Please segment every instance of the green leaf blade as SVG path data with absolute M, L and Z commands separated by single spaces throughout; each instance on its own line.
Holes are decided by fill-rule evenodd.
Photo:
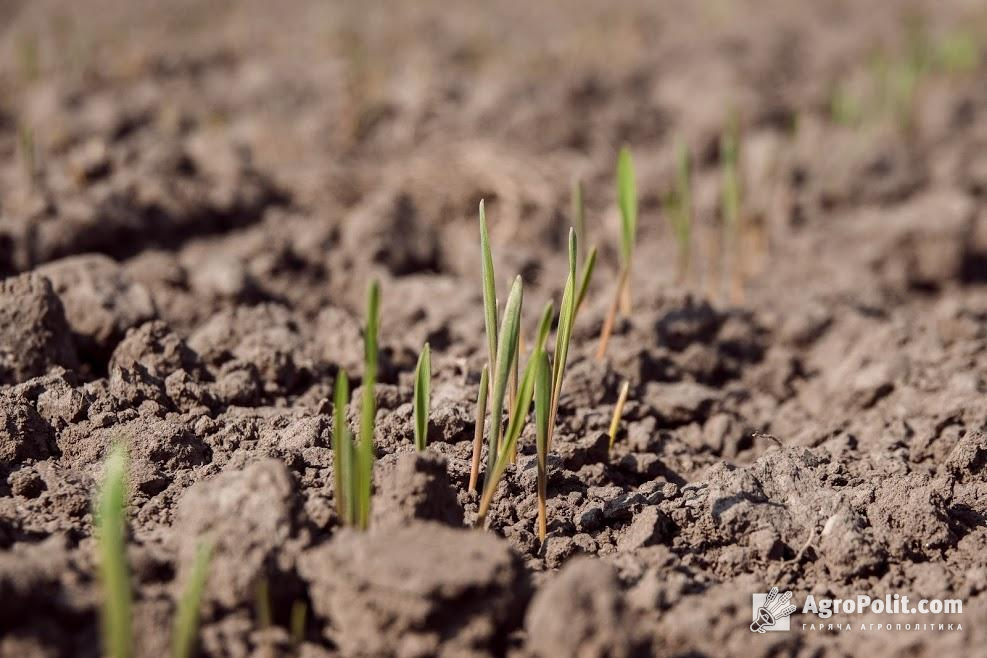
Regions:
M 507 384 L 517 350 L 520 326 L 520 316 L 523 297 L 523 289 L 521 277 L 517 276 L 513 284 L 505 308 L 498 340 L 496 366 L 491 403 L 491 424 L 488 441 L 489 452 L 488 457 L 488 474 L 492 471 L 496 458 L 502 426 L 502 416 Z
M 376 413 L 375 389 L 377 376 L 380 292 L 379 282 L 375 280 L 369 284 L 367 296 L 367 307 L 366 326 L 364 338 L 365 350 L 365 364 L 362 391 L 360 433 L 360 444 L 357 451 L 357 479 L 359 484 L 357 504 L 358 518 L 358 526 L 364 530 L 369 523 L 374 455 L 374 428 Z
M 116 445 L 106 461 L 104 478 L 99 500 L 98 515 L 98 528 L 100 559 L 100 575 L 103 599 L 102 618 L 103 644 L 105 655 L 109 658 L 130 658 L 132 647 L 131 611 L 132 595 L 126 557 L 126 539 L 125 512 L 127 501 L 127 459 L 125 449 L 122 445 Z
M 619 152 L 617 171 L 618 202 L 621 215 L 621 250 L 622 266 L 626 269 L 630 267 L 636 239 L 638 204 L 636 177 L 631 153 L 628 147 L 624 145 Z
M 430 397 L 431 365 L 429 344 L 425 342 L 416 367 L 414 392 L 415 440 L 417 450 L 422 451 L 426 449 L 427 443 L 428 421 Z

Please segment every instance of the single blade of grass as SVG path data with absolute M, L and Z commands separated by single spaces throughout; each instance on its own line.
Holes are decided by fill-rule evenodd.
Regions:
M 547 462 L 551 400 L 552 396 L 549 361 L 546 352 L 539 350 L 535 368 L 535 390 L 534 394 L 535 408 L 537 467 L 538 527 L 539 540 L 544 543 L 547 532 Z
M 109 658 L 127 658 L 131 655 L 132 643 L 131 618 L 131 601 L 132 595 L 126 558 L 125 513 L 127 502 L 127 459 L 125 449 L 122 444 L 114 447 L 106 461 L 104 478 L 99 499 L 97 526 L 99 541 L 100 569 L 103 603 L 101 616 L 104 654 Z
M 521 381 L 514 411 L 511 416 L 511 421 L 504 436 L 504 441 L 491 466 L 488 471 L 478 511 L 477 526 L 482 526 L 498 484 L 510 462 L 510 457 L 515 445 L 523 430 L 531 404 L 533 395 L 535 365 L 543 352 L 539 350 L 534 353 L 525 368 Z
M 422 451 L 426 449 L 427 441 L 431 375 L 430 352 L 429 344 L 425 342 L 416 367 L 414 392 L 415 440 L 417 450 Z
M 307 611 L 307 607 L 305 602 L 301 600 L 297 600 L 293 602 L 290 614 L 290 634 L 292 645 L 296 647 L 300 646 L 305 638 L 305 632 Z
M 469 484 L 468 491 L 475 491 L 478 478 L 486 414 L 487 400 L 489 388 L 489 366 L 484 365 L 481 372 L 480 384 L 476 408 L 474 440 Z
M 479 209 L 481 262 L 485 328 L 487 337 L 488 353 L 488 367 L 492 374 L 496 372 L 498 337 L 498 316 L 496 287 L 493 262 L 488 230 L 486 221 L 484 201 L 480 200 Z
M 171 658 L 191 658 L 195 653 L 200 616 L 200 606 L 202 595 L 206 584 L 213 548 L 213 542 L 209 537 L 200 541 L 197 549 L 195 561 L 179 603 L 173 627 L 172 646 Z
M 618 202 L 621 215 L 621 250 L 622 268 L 630 269 L 635 244 L 637 223 L 638 203 L 635 172 L 631 153 L 628 147 L 624 146 L 620 151 L 618 158 L 617 173 L 617 184 Z
M 554 306 L 551 300 L 546 304 L 539 322 L 536 334 L 536 341 L 534 346 L 534 350 L 544 349 L 548 335 L 551 329 L 551 324 L 554 312 Z
M 376 412 L 375 387 L 377 376 L 380 291 L 378 282 L 374 279 L 368 288 L 366 326 L 364 338 L 365 348 L 365 365 L 362 386 L 363 394 L 361 404 L 360 443 L 357 452 L 357 471 L 359 487 L 357 494 L 358 526 L 362 529 L 366 529 L 369 523 L 372 485 L 372 476 L 374 456 L 374 428 Z
M 498 339 L 496 368 L 494 376 L 493 392 L 491 402 L 491 425 L 489 429 L 488 444 L 489 450 L 487 472 L 488 476 L 492 473 L 498 453 L 503 423 L 502 419 L 507 383 L 517 350 L 523 294 L 521 277 L 517 276 L 513 284 L 505 308 Z
M 585 250 L 586 240 L 585 214 L 584 197 L 584 187 L 581 179 L 574 182 L 572 190 L 572 215 L 578 243 L 582 250 L 580 253 L 581 259 L 584 263 L 587 257 Z
M 739 116 L 734 112 L 721 139 L 722 177 L 722 211 L 724 242 L 729 264 L 730 289 L 731 301 L 737 303 L 741 300 L 743 287 L 741 265 L 740 243 L 742 190 L 739 169 Z
M 346 524 L 353 524 L 355 516 L 355 496 L 353 472 L 353 450 L 351 434 L 346 424 L 346 410 L 350 397 L 348 378 L 344 370 L 340 370 L 335 383 L 334 398 L 332 447 L 334 456 L 334 485 L 337 513 L 341 521 Z
M 595 266 L 597 258 L 597 247 L 593 246 L 584 262 L 584 267 L 578 291 L 576 307 L 577 312 L 582 305 L 586 297 L 589 285 Z
M 622 417 L 623 411 L 629 392 L 629 381 L 625 380 L 622 384 L 614 411 L 609 429 L 609 442 L 608 453 L 612 450 Z

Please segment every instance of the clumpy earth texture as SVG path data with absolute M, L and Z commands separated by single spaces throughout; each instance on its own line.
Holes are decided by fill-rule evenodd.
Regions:
M 121 444 L 128 454 L 127 560 L 133 593 L 134 656 L 168 656 L 173 618 L 204 537 L 213 541 L 196 650 L 203 657 L 425 656 L 631 658 L 641 656 L 984 656 L 987 637 L 987 6 L 962 0 L 893 2 L 807 1 L 394 3 L 322 2 L 12 2 L 0 8 L 0 657 L 100 656 L 100 581 L 93 510 L 109 451 Z M 548 537 L 537 539 L 535 428 L 528 424 L 481 530 L 475 528 L 480 496 L 468 488 L 480 370 L 486 361 L 477 208 L 485 198 L 500 301 L 517 273 L 525 284 L 522 334 L 530 347 L 543 304 L 563 295 L 572 185 L 583 181 L 587 244 L 599 247 L 597 267 L 576 321 L 548 468 Z M 368 531 L 344 527 L 337 513 L 333 456 L 333 383 L 346 371 L 355 391 L 346 415 L 355 429 L 362 395 L 364 296 L 372 278 L 382 289 L 373 502 Z M 614 165 L 622 144 L 633 152 L 641 207 L 628 310 L 618 315 L 605 359 L 594 358 L 613 295 L 621 256 Z M 961 599 L 962 613 L 837 614 L 825 620 L 801 609 L 806 599 Z M 679 147 L 691 153 L 693 223 L 686 268 L 670 221 Z M 434 357 L 428 449 L 414 449 L 412 394 L 417 355 L 427 341 Z M 752 634 L 752 594 L 792 591 L 791 631 Z M 725 135 L 736 135 L 740 219 L 724 211 Z M 612 450 L 607 431 L 624 381 L 630 392 Z

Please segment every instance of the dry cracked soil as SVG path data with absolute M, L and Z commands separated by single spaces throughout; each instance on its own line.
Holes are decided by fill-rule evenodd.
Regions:
M 121 441 L 129 453 L 128 557 L 134 594 L 135 656 L 167 656 L 173 613 L 202 535 L 216 540 L 201 608 L 200 657 L 469 656 L 628 658 L 639 656 L 986 656 L 987 632 L 987 55 L 987 10 L 981 2 L 752 1 L 412 3 L 96 0 L 84 3 L 0 1 L 0 655 L 5 657 L 101 656 L 93 504 L 110 447 Z M 584 180 L 588 237 L 601 250 L 598 268 L 576 325 L 549 468 L 547 540 L 537 541 L 534 436 L 529 426 L 493 502 L 486 531 L 474 529 L 479 497 L 467 490 L 479 373 L 485 358 L 476 207 L 485 197 L 501 291 L 518 272 L 525 282 L 524 332 L 530 337 L 543 302 L 562 293 L 571 183 Z M 334 503 L 331 386 L 343 369 L 360 387 L 364 290 L 376 276 L 383 289 L 374 504 L 368 533 L 342 527 Z M 616 150 L 626 143 L 635 154 L 641 205 L 630 314 L 619 317 L 605 361 L 593 356 L 617 275 L 619 218 L 613 183 Z M 824 620 L 800 608 L 808 597 L 846 599 L 860 595 L 963 600 L 961 615 L 843 614 Z M 694 154 L 692 267 L 680 278 L 663 200 L 674 185 L 677 140 Z M 734 119 L 739 126 L 743 229 L 728 239 L 721 227 L 722 133 Z M 414 451 L 411 400 L 416 353 L 426 340 L 434 350 L 429 449 Z M 752 634 L 751 595 L 776 586 L 795 595 L 790 632 Z M 631 391 L 614 448 L 608 453 L 607 428 L 622 381 Z M 306 609 L 304 626 L 292 634 L 291 609 Z

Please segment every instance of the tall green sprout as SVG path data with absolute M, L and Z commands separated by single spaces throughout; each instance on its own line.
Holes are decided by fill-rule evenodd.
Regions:
M 518 347 L 523 290 L 521 277 L 517 276 L 513 284 L 504 309 L 504 314 L 498 337 L 496 369 L 493 378 L 493 393 L 491 399 L 491 424 L 488 435 L 488 458 L 487 471 L 488 475 L 493 471 L 498 451 L 503 443 L 501 439 L 503 422 L 502 421 L 507 385 Z
M 362 390 L 359 445 L 357 449 L 356 469 L 357 491 L 357 526 L 364 530 L 369 526 L 374 455 L 374 431 L 376 411 L 375 389 L 377 377 L 380 292 L 379 283 L 375 280 L 369 284 L 367 296 L 366 326 L 364 334 L 365 362 Z
M 666 215 L 676 240 L 678 254 L 677 275 L 678 281 L 681 285 L 687 280 L 689 272 L 691 256 L 691 242 L 693 207 L 692 198 L 691 167 L 689 150 L 684 141 L 679 140 L 676 144 L 676 154 L 675 185 L 673 191 L 669 195 L 665 204 Z
M 199 626 L 201 598 L 206 584 L 213 548 L 213 543 L 211 539 L 203 539 L 199 544 L 191 573 L 180 600 L 173 626 L 171 658 L 191 658 L 195 653 L 197 635 Z
M 414 425 L 416 449 L 422 451 L 426 449 L 427 440 L 431 374 L 430 346 L 426 342 L 419 357 L 415 373 L 414 396 Z
M 106 462 L 104 478 L 99 499 L 97 525 L 100 559 L 100 577 L 103 601 L 102 616 L 103 647 L 106 658 L 129 658 L 132 649 L 131 608 L 132 595 L 126 558 L 126 540 L 125 513 L 127 502 L 127 458 L 125 449 L 121 443 L 113 448 Z
M 485 213 L 485 202 L 481 200 L 479 207 L 481 260 L 485 329 L 487 338 L 488 354 L 488 368 L 491 374 L 496 372 L 498 335 L 497 330 L 498 317 L 496 288 L 493 261 Z
M 625 146 L 620 151 L 617 167 L 617 187 L 618 201 L 621 217 L 620 254 L 621 266 L 614 298 L 602 328 L 596 359 L 603 360 L 618 310 L 622 309 L 627 316 L 630 312 L 630 275 L 636 239 L 638 204 L 636 180 L 632 158 L 629 149 Z

